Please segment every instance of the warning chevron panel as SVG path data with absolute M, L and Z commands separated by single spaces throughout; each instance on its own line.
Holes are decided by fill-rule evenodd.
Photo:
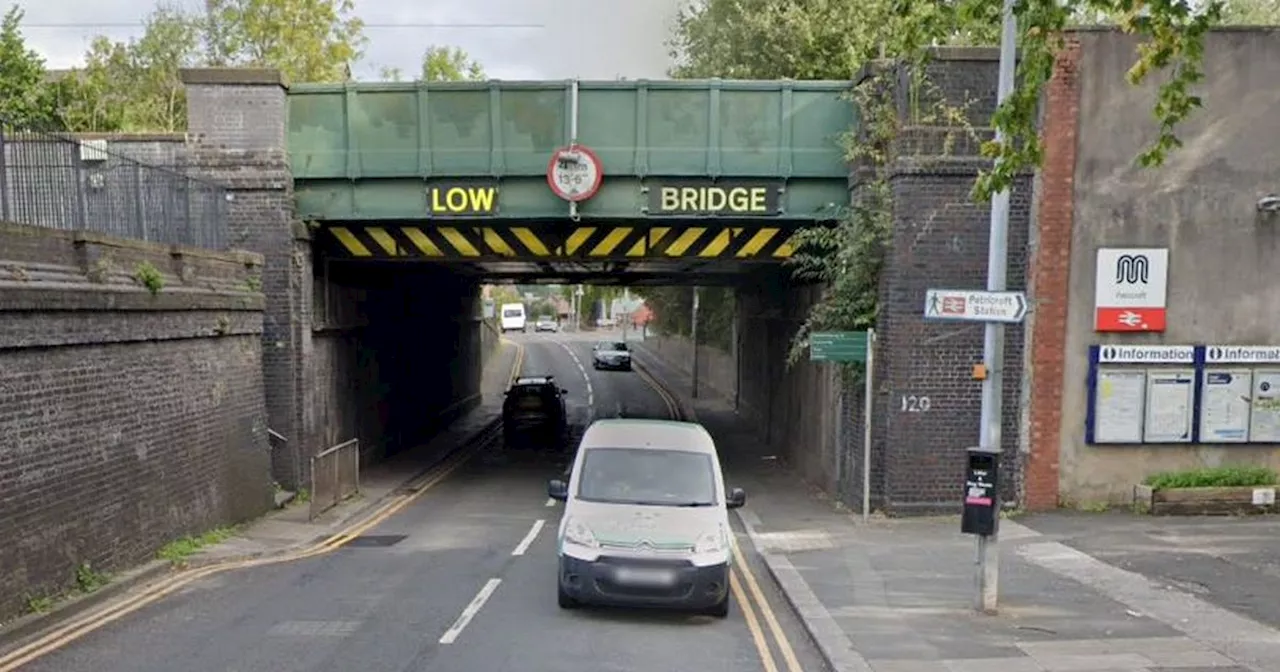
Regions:
M 719 225 L 655 226 L 587 225 L 564 227 L 517 227 L 438 226 L 425 224 L 386 226 L 328 226 L 327 233 L 342 254 L 354 259 L 497 260 L 526 260 L 563 259 L 606 260 L 673 258 L 690 258 L 753 261 L 780 261 L 792 256 L 791 229 L 774 226 L 729 226 Z

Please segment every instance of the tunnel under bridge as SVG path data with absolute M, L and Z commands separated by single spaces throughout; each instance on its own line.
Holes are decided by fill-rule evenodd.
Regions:
M 775 306 L 794 304 L 786 261 L 796 253 L 795 233 L 805 227 L 831 225 L 849 201 L 848 170 L 841 140 L 856 122 L 854 108 L 845 98 L 849 82 L 746 82 L 700 81 L 568 82 L 297 85 L 288 91 L 288 151 L 297 216 L 309 223 L 317 286 L 359 287 L 363 297 L 358 312 L 365 325 L 358 348 L 378 364 L 381 420 L 389 436 L 388 453 L 426 437 L 432 428 L 421 409 L 466 396 L 478 382 L 477 353 L 487 347 L 478 298 L 479 283 L 723 286 L 750 295 L 742 305 Z M 784 360 L 787 335 L 742 326 L 734 347 L 755 348 L 750 361 Z

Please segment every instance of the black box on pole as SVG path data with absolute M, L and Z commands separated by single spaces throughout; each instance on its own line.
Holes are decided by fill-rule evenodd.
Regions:
M 984 536 L 991 536 L 996 533 L 998 521 L 999 473 L 1000 452 L 993 452 L 980 448 L 970 448 L 967 452 L 967 459 L 963 498 L 962 533 Z

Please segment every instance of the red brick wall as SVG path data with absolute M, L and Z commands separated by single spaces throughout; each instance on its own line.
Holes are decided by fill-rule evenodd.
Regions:
M 1059 502 L 1059 460 L 1064 373 L 1064 351 L 1068 302 L 1079 103 L 1078 67 L 1080 54 L 1079 40 L 1069 36 L 1059 55 L 1048 87 L 1043 125 L 1044 161 L 1040 174 L 1038 207 L 1034 221 L 1034 247 L 1030 256 L 1029 289 L 1035 303 L 1035 315 L 1030 344 L 1030 364 L 1029 453 L 1025 474 L 1025 507 L 1031 510 L 1055 509 Z

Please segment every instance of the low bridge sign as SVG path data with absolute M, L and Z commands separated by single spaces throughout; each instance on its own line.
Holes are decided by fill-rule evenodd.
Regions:
M 648 215 L 670 217 L 751 217 L 776 216 L 781 213 L 783 182 L 779 180 L 719 181 L 690 179 L 677 181 L 664 181 L 648 184 Z

